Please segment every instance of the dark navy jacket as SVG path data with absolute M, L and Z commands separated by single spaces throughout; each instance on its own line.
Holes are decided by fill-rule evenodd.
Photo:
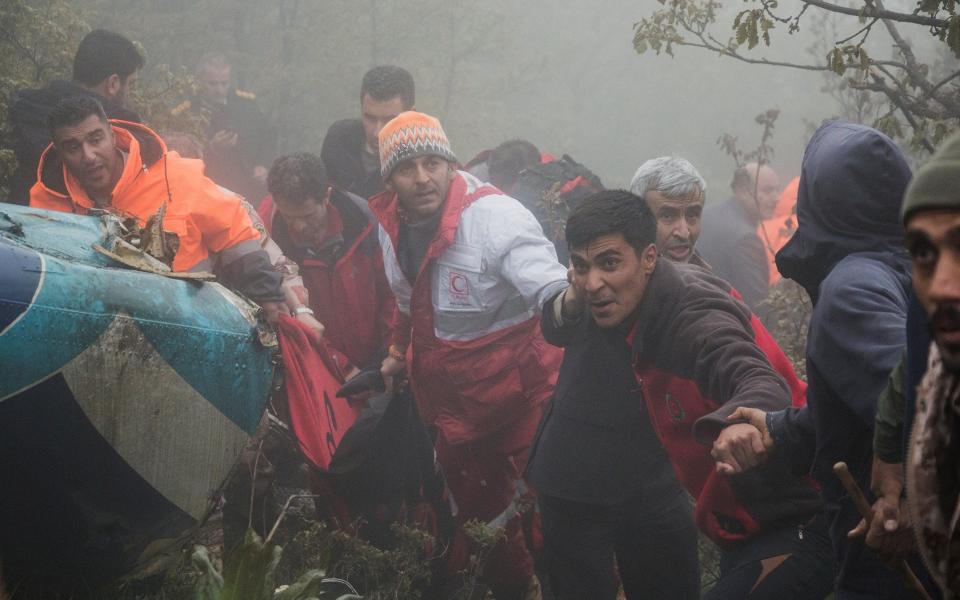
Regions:
M 814 428 L 813 476 L 820 484 L 831 524 L 831 533 L 840 566 L 839 589 L 870 593 L 883 591 L 885 570 L 860 541 L 849 542 L 845 535 L 861 519 L 831 469 L 837 461 L 846 461 L 860 486 L 868 491 L 872 456 L 872 437 L 877 400 L 906 343 L 906 319 L 910 287 L 910 261 L 902 245 L 903 233 L 898 210 L 911 173 L 903 154 L 889 138 L 868 127 L 832 121 L 818 129 L 805 151 L 798 194 L 798 231 L 776 257 L 779 272 L 804 286 L 814 303 L 806 350 L 809 414 L 794 415 L 796 424 Z
M 358 119 L 348 119 L 335 122 L 328 130 L 325 136 L 320 155 L 330 177 L 339 187 L 368 200 L 385 189 L 379 167 L 370 172 L 365 169 L 363 158 L 365 136 L 362 121 Z
M 757 224 L 752 222 L 744 209 L 734 197 L 722 202 L 708 204 L 703 211 L 703 226 L 701 234 L 697 241 L 696 248 L 717 276 L 729 282 L 742 296 L 745 302 L 755 313 L 765 319 L 766 310 L 761 305 L 768 295 L 769 268 L 763 243 L 757 233 Z

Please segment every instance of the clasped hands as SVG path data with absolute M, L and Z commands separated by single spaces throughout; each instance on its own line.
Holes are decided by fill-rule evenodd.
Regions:
M 711 455 L 715 461 L 717 472 L 726 475 L 739 474 L 762 464 L 773 447 L 773 442 L 766 425 L 766 413 L 760 409 L 744 407 L 739 407 L 727 417 L 727 421 L 743 421 L 731 424 L 722 429 L 712 445 Z

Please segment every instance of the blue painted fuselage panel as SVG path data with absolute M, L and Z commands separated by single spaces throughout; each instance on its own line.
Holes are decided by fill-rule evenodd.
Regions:
M 45 256 L 42 279 L 36 271 L 38 259 L 31 261 L 30 252 L 0 237 L 0 314 L 15 322 L 0 333 L 0 400 L 57 372 L 81 352 L 93 345 L 118 315 L 134 319 L 139 330 L 169 365 L 210 403 L 249 434 L 255 430 L 268 392 L 272 375 L 271 352 L 259 344 L 252 326 L 232 303 L 213 285 L 192 283 L 125 269 L 106 269 Z M 35 290 L 38 280 L 40 288 L 30 306 L 24 306 L 24 298 Z

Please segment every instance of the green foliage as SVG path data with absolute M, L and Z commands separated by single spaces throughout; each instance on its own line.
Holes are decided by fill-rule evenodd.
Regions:
M 196 546 L 191 558 L 194 566 L 199 572 L 195 587 L 193 600 L 357 600 L 361 598 L 349 584 L 342 580 L 327 578 L 323 570 L 312 569 L 302 574 L 295 583 L 275 589 L 275 575 L 284 550 L 271 542 L 264 542 L 252 529 L 248 529 L 243 541 L 226 560 L 222 575 L 206 547 Z
M 12 93 L 16 90 L 39 85 L 53 78 L 69 76 L 72 66 L 73 52 L 79 40 L 89 27 L 66 0 L 48 0 L 29 2 L 22 0 L 4 0 L 0 9 L 0 194 L 7 188 L 7 183 L 18 167 L 11 146 L 10 134 L 6 127 L 8 108 Z
M 463 525 L 464 532 L 474 545 L 474 549 L 470 556 L 469 564 L 466 570 L 461 573 L 462 579 L 462 585 L 451 600 L 469 600 L 476 597 L 482 588 L 480 582 L 482 575 L 490 553 L 495 546 L 507 538 L 503 527 L 494 528 L 476 519 L 472 519 Z
M 17 90 L 42 87 L 54 79 L 71 79 L 73 56 L 80 40 L 91 28 L 76 3 L 63 0 L 4 0 L 0 8 L 0 193 L 7 188 L 7 184 L 17 167 L 7 122 L 8 106 L 13 92 Z M 188 113 L 174 114 L 170 109 L 190 92 L 192 81 L 183 68 L 174 69 L 163 63 L 150 64 L 150 61 L 129 101 L 147 124 L 160 131 L 175 130 L 193 133 L 200 132 L 200 125 Z M 150 58 L 141 44 L 140 51 Z
M 697 1 L 693 0 L 657 0 L 666 9 L 657 11 L 648 18 L 642 19 L 634 24 L 634 48 L 640 54 L 651 48 L 658 55 L 662 52 L 672 56 L 674 45 L 683 45 L 687 42 L 681 34 L 682 30 L 704 31 L 716 18 L 716 11 L 720 6 L 719 2 L 712 0 Z
M 430 583 L 431 575 L 430 561 L 434 558 L 428 553 L 434 546 L 434 540 L 426 531 L 394 522 L 391 528 L 395 543 L 388 549 L 376 548 L 358 537 L 342 531 L 331 531 L 319 547 L 321 559 L 328 565 L 327 570 L 331 575 L 349 580 L 363 592 L 363 597 L 369 600 L 384 600 L 392 598 L 402 598 L 414 600 L 421 597 L 422 591 Z
M 737 14 L 734 21 L 733 28 L 735 32 L 736 45 L 739 46 L 747 43 L 748 49 L 752 49 L 758 45 L 761 38 L 766 46 L 770 46 L 770 31 L 775 26 L 772 20 L 766 17 L 762 9 L 744 10 Z

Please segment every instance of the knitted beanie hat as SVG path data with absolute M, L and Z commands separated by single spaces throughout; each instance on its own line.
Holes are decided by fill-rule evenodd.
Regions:
M 960 134 L 956 134 L 945 141 L 925 165 L 917 171 L 907 189 L 901 209 L 901 220 L 905 224 L 912 214 L 919 210 L 938 209 L 960 209 Z
M 436 118 L 419 112 L 408 111 L 400 114 L 385 125 L 379 134 L 379 148 L 382 178 L 387 179 L 397 164 L 406 159 L 434 154 L 450 162 L 458 162 L 451 150 L 448 139 L 440 123 Z

